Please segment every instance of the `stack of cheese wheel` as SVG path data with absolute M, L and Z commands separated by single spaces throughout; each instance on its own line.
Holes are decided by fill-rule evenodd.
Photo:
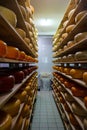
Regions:
M 4 41 L 0 40 L 0 57 L 5 57 L 7 53 L 7 45 Z
M 4 106 L 2 109 L 8 113 L 13 117 L 17 115 L 20 107 L 20 103 L 21 103 L 19 99 L 11 98 Z
M 78 61 L 82 61 L 87 60 L 87 50 L 85 51 L 80 51 L 75 53 L 75 60 Z
M 83 116 L 87 115 L 87 111 L 82 108 L 78 103 L 74 102 L 72 104 L 72 109 L 75 114 L 79 116 Z
M 21 90 L 17 92 L 14 96 L 15 98 L 20 99 L 21 102 L 25 102 L 27 94 L 27 92 L 25 91 Z
M 8 75 L 10 76 L 0 76 L 0 92 L 2 93 L 10 91 L 14 86 L 15 82 L 15 79 L 13 75 Z
M 23 122 L 23 117 L 22 116 L 18 116 L 20 117 L 18 118 L 14 127 L 13 130 L 21 130 Z
M 14 27 L 16 27 L 17 23 L 17 18 L 14 12 L 11 10 L 5 7 L 1 6 L 0 7 L 0 12 L 5 19 Z
M 12 117 L 8 114 L 5 112 L 1 110 L 0 111 L 0 130 L 11 130 L 12 121 Z
M 87 15 L 87 10 L 83 10 L 85 11 L 82 11 L 76 15 L 75 19 L 75 23 L 77 23 L 83 18 L 86 13 Z
M 18 48 L 10 46 L 7 46 L 7 49 L 6 58 L 17 60 L 19 58 L 20 54 L 20 52 Z

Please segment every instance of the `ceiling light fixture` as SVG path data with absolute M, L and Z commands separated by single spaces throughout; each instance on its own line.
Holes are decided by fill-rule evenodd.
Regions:
M 41 26 L 51 26 L 53 23 L 51 19 L 42 19 L 39 21 Z

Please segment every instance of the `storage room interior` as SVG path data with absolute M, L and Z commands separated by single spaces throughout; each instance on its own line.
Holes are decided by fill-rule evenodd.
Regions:
M 87 0 L 0 0 L 0 130 L 87 130 Z

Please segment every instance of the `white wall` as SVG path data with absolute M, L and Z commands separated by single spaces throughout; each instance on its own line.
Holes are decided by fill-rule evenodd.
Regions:
M 40 73 L 44 72 L 48 72 L 48 73 L 52 72 L 52 37 L 47 37 L 39 36 L 38 39 L 38 45 L 39 49 L 38 54 L 39 54 L 38 61 L 39 59 L 38 68 L 39 66 L 38 72 Z

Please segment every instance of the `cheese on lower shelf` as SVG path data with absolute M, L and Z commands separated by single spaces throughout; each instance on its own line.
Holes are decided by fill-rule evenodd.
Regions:
M 29 124 L 29 119 L 26 119 L 25 121 L 23 130 L 28 130 Z
M 26 103 L 22 110 L 21 114 L 23 118 L 28 117 L 29 117 L 30 111 L 30 106 L 27 104 Z
M 19 28 L 16 28 L 17 33 L 24 39 L 26 37 L 26 33 L 23 29 Z
M 20 103 L 21 103 L 19 99 L 11 98 L 4 106 L 2 109 L 8 113 L 13 117 L 17 115 L 20 107 Z
M 7 45 L 4 41 L 0 40 L 0 57 L 5 57 L 7 53 Z
M 23 122 L 23 117 L 21 115 L 16 122 L 15 126 L 14 126 L 13 130 L 21 130 Z
M 87 32 L 81 32 L 83 33 L 79 33 L 75 35 L 74 40 L 75 42 L 79 42 L 82 41 L 82 40 L 87 38 Z

